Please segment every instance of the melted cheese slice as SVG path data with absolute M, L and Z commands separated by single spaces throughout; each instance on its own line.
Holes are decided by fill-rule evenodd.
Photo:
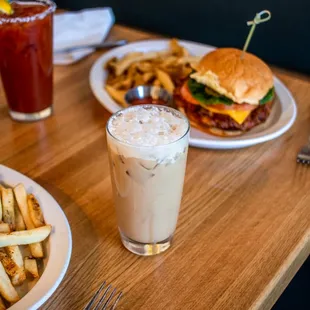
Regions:
M 210 107 L 204 107 L 211 112 L 219 114 L 229 115 L 232 118 L 239 124 L 242 124 L 251 112 L 252 111 L 243 111 L 225 110 L 220 110 Z

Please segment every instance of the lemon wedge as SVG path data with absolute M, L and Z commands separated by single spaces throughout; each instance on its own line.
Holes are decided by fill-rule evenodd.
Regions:
M 9 0 L 0 0 L 0 12 L 1 12 L 5 14 L 10 15 L 14 13 L 14 12 L 10 3 Z

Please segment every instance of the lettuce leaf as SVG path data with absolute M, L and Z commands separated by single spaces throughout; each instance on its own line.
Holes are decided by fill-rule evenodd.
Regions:
M 217 96 L 209 94 L 206 90 L 206 86 L 204 85 L 199 83 L 193 79 L 189 79 L 188 82 L 188 87 L 193 97 L 197 100 L 202 104 L 211 105 L 219 104 L 232 105 L 234 102 L 230 99 L 226 97 L 219 94 Z M 272 87 L 267 93 L 259 102 L 260 105 L 263 105 L 273 99 L 275 94 L 274 87 Z
M 265 97 L 262 98 L 259 103 L 261 105 L 263 105 L 272 100 L 275 94 L 274 89 L 274 87 L 272 87 L 267 93 L 265 96 Z
M 204 104 L 210 105 L 219 104 L 232 105 L 233 101 L 226 97 L 221 95 L 215 96 L 207 93 L 206 90 L 206 86 L 197 82 L 193 79 L 189 79 L 188 82 L 188 87 L 193 97 L 201 103 Z

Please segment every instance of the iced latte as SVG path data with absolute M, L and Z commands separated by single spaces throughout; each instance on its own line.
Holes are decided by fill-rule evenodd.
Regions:
M 136 254 L 145 255 L 153 255 L 164 251 L 170 246 L 172 237 L 176 227 L 182 194 L 188 148 L 189 124 L 186 118 L 176 110 L 166 107 L 150 105 L 145 105 L 127 108 L 113 115 L 110 119 L 107 126 L 107 138 L 110 160 L 111 177 L 118 223 L 122 241 L 125 247 Z

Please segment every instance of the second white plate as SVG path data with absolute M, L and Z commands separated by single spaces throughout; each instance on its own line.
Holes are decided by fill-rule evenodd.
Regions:
M 295 101 L 290 92 L 278 78 L 274 77 L 274 83 L 277 96 L 272 112 L 266 123 L 258 126 L 249 132 L 241 136 L 235 137 L 219 137 L 210 135 L 193 128 L 191 129 L 190 138 L 190 145 L 196 147 L 215 149 L 233 149 L 247 147 L 274 139 L 286 132 L 292 125 L 296 118 L 297 110 Z M 132 51 L 141 51 L 143 52 L 163 50 L 168 48 L 169 40 L 147 40 L 133 43 L 114 49 L 102 55 L 93 65 L 89 76 L 91 89 L 98 100 L 109 112 L 114 113 L 123 108 L 118 103 L 114 101 L 104 89 L 105 81 L 107 77 L 107 73 L 104 69 L 104 65 L 110 58 L 115 57 L 119 58 Z M 179 41 L 181 45 L 187 48 L 192 55 L 202 56 L 213 50 L 215 47 L 187 41 Z
M 67 270 L 70 260 L 72 248 L 72 240 L 70 227 L 66 217 L 60 206 L 50 194 L 38 184 L 24 175 L 16 171 L 2 165 L 0 165 L 0 182 L 13 186 L 23 183 L 28 193 L 32 193 L 36 196 L 40 203 L 46 223 L 51 224 L 53 228 L 50 236 L 47 241 L 46 256 L 43 260 L 44 269 L 43 273 L 37 282 L 31 290 L 15 304 L 8 309 L 12 310 L 22 310 L 20 309 L 34 310 L 38 309 L 54 292 L 61 282 Z

